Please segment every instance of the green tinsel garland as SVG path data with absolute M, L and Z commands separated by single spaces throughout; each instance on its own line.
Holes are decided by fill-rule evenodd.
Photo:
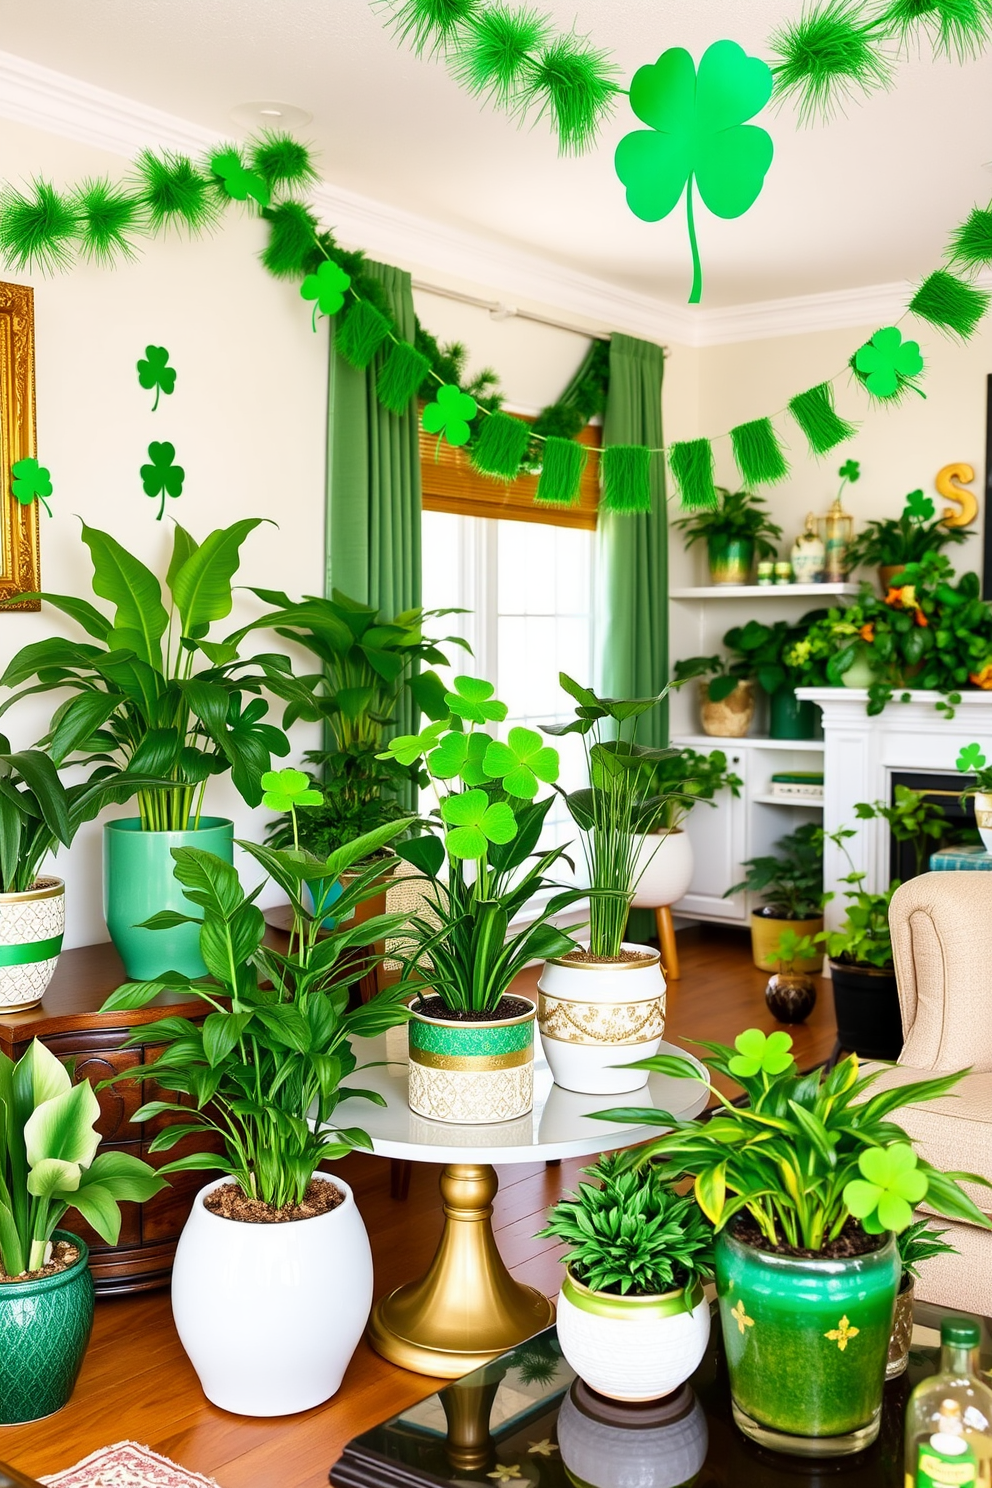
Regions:
M 37 179 L 30 195 L 7 186 L 0 198 L 0 255 L 17 270 L 22 271 L 37 263 L 46 273 L 68 268 L 72 260 L 72 250 L 79 233 L 79 218 L 73 203 L 43 179 Z
M 87 179 L 72 197 L 71 208 L 77 218 L 81 255 L 103 267 L 111 266 L 119 259 L 132 260 L 137 256 L 132 236 L 141 227 L 141 210 L 139 204 L 123 189 L 114 185 L 107 179 Z
M 969 339 L 988 310 L 990 295 L 945 270 L 937 270 L 927 277 L 919 287 L 910 302 L 909 308 L 913 313 L 939 329 L 958 336 L 963 340 Z
M 604 511 L 625 515 L 650 512 L 652 504 L 650 479 L 652 451 L 645 446 L 605 445 L 601 455 L 602 506 Z
M 834 406 L 832 384 L 823 383 L 789 399 L 788 408 L 805 435 L 811 451 L 815 455 L 824 455 L 856 433 L 856 427 L 838 414 Z
M 712 448 L 709 439 L 700 438 L 693 440 L 673 443 L 669 451 L 669 460 L 673 474 L 682 496 L 683 510 L 713 509 L 719 504 L 714 479 L 714 465 Z
M 785 478 L 789 472 L 789 467 L 770 419 L 766 417 L 733 427 L 730 432 L 734 458 L 745 486 L 774 483 Z
M 952 262 L 972 271 L 992 265 L 992 208 L 984 210 L 975 207 L 965 221 L 953 233 L 948 249 L 948 256 Z
M 184 228 L 192 235 L 202 232 L 216 223 L 220 214 L 222 201 L 212 180 L 199 171 L 188 156 L 167 151 L 157 154 L 146 148 L 140 152 L 134 166 L 138 190 L 138 200 L 146 212 L 150 230 L 154 234 L 173 226 Z
M 543 446 L 543 462 L 536 495 L 537 501 L 543 504 L 570 507 L 579 501 L 581 480 L 587 461 L 587 448 L 571 439 L 549 436 Z
M 363 300 L 354 300 L 336 319 L 334 330 L 334 345 L 337 352 L 351 365 L 359 369 L 366 368 L 379 348 L 389 339 L 392 329 L 390 321 L 377 309 Z M 408 399 L 403 399 L 404 408 Z
M 518 419 L 499 411 L 482 420 L 470 456 L 473 466 L 482 473 L 507 482 L 516 478 L 530 442 L 530 427 Z
M 429 361 L 411 343 L 397 340 L 393 342 L 392 347 L 379 371 L 376 382 L 376 394 L 380 403 L 389 410 L 398 414 L 404 411 L 423 381 L 429 370 Z

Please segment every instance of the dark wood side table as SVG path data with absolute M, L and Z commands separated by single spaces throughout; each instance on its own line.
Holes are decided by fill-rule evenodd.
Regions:
M 0 1014 L 0 1049 L 16 1061 L 36 1035 L 62 1060 L 74 1059 L 76 1079 L 88 1078 L 94 1085 L 123 1069 L 138 1069 L 156 1056 L 152 1046 L 123 1048 L 124 1041 L 135 1028 L 174 1014 L 198 1020 L 204 1016 L 203 1002 L 164 995 L 139 1012 L 100 1013 L 103 1002 L 125 979 L 122 964 L 112 944 L 107 943 L 64 952 L 41 1006 L 24 1012 Z M 73 1211 L 69 1211 L 64 1225 L 84 1238 L 91 1251 L 91 1267 L 97 1295 L 116 1295 L 153 1289 L 168 1284 L 177 1243 L 195 1194 L 212 1175 L 201 1171 L 172 1176 L 170 1185 L 145 1204 L 123 1203 L 119 1243 L 111 1248 Z M 97 1093 L 101 1109 L 98 1129 L 104 1140 L 101 1150 L 125 1150 L 158 1167 L 191 1150 L 211 1148 L 208 1138 L 186 1138 L 168 1153 L 149 1155 L 148 1147 L 164 1118 L 136 1124 L 132 1117 L 144 1101 L 159 1097 L 153 1083 L 136 1078 Z

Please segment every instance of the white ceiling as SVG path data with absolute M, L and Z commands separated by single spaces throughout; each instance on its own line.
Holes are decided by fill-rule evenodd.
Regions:
M 439 63 L 419 58 L 397 44 L 371 0 L 30 0 L 0 0 L 0 35 L 7 51 L 217 131 L 237 133 L 228 112 L 243 101 L 268 98 L 297 105 L 314 115 L 306 134 L 319 149 L 324 178 L 338 186 L 652 297 L 684 304 L 690 265 L 682 207 L 660 224 L 643 224 L 630 214 L 612 167 L 613 147 L 633 123 L 625 99 L 594 150 L 579 159 L 560 159 L 546 125 L 523 130 L 462 92 Z M 704 306 L 717 307 L 913 279 L 937 264 L 948 232 L 974 204 L 992 198 L 992 51 L 967 65 L 931 60 L 928 51 L 899 65 L 895 89 L 849 108 L 829 124 L 800 129 L 790 108 L 760 118 L 775 138 L 776 157 L 757 205 L 742 219 L 725 223 L 700 210 L 697 219 L 705 271 Z M 543 0 L 561 30 L 574 27 L 614 53 L 625 79 L 668 47 L 682 44 L 696 56 L 715 39 L 730 36 L 755 55 L 767 55 L 766 40 L 784 14 L 799 13 L 798 0 L 588 0 Z

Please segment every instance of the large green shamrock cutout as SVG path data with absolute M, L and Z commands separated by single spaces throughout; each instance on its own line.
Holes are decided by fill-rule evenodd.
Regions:
M 485 772 L 490 778 L 501 779 L 503 788 L 508 794 L 525 799 L 533 799 L 537 793 L 538 781 L 550 784 L 557 780 L 559 769 L 559 755 L 555 749 L 545 746 L 541 734 L 518 725 L 509 731 L 507 742 L 493 741 L 488 745 L 484 761 Z
M 729 1060 L 728 1067 L 733 1076 L 747 1078 L 762 1073 L 776 1076 L 787 1070 L 793 1062 L 791 1052 L 793 1041 L 789 1035 L 779 1030 L 767 1036 L 761 1030 L 751 1028 L 736 1037 L 735 1046 L 739 1053 Z
M 456 447 L 466 445 L 471 434 L 470 422 L 478 412 L 477 401 L 454 384 L 445 384 L 438 389 L 435 401 L 426 405 L 423 411 L 422 424 L 426 433 L 438 435 L 439 440 L 443 436 L 449 445 Z
M 445 702 L 452 713 L 470 722 L 481 723 L 488 721 L 500 722 L 505 719 L 508 706 L 494 698 L 495 687 L 486 681 L 466 676 L 459 676 L 454 679 L 455 690 L 445 694 Z
M 615 153 L 615 171 L 625 186 L 628 206 L 642 221 L 656 222 L 671 213 L 686 190 L 687 222 L 693 261 L 693 281 L 688 303 L 701 301 L 702 275 L 693 215 L 693 183 L 703 203 L 719 218 L 736 218 L 748 211 L 760 193 L 773 156 L 773 142 L 765 129 L 744 123 L 767 104 L 774 83 L 771 71 L 763 61 L 749 56 L 733 41 L 721 40 L 706 48 L 697 72 L 690 53 L 679 47 L 668 49 L 655 63 L 637 69 L 628 94 L 633 112 L 651 128 L 625 135 Z
M 925 367 L 918 343 L 914 341 L 903 341 L 901 332 L 895 325 L 877 330 L 869 341 L 859 348 L 854 358 L 855 368 L 870 394 L 880 399 L 889 399 L 899 392 L 903 383 L 918 375 Z
M 278 771 L 267 771 L 259 778 L 263 793 L 261 804 L 267 809 L 279 812 L 288 812 L 302 806 L 317 806 L 323 804 L 323 794 L 313 787 L 308 776 L 298 769 L 286 767 Z
M 168 366 L 170 352 L 164 347 L 148 345 L 144 359 L 139 359 L 137 363 L 138 380 L 141 387 L 148 390 L 155 389 L 155 398 L 152 408 L 153 412 L 157 410 L 161 393 L 171 395 L 175 387 L 177 372 L 175 368 Z
M 148 445 L 148 453 L 151 463 L 142 465 L 140 471 L 144 492 L 151 497 L 160 496 L 162 500 L 155 520 L 161 520 L 164 510 L 165 497 L 176 498 L 181 495 L 185 478 L 184 468 L 174 463 L 176 451 L 172 443 L 167 441 L 160 442 L 154 441 Z
M 424 755 L 435 748 L 441 735 L 445 732 L 449 725 L 449 720 L 441 720 L 430 723 L 420 734 L 397 736 L 389 741 L 386 751 L 377 755 L 377 759 L 395 759 L 401 764 L 408 767 L 414 764 Z
M 911 1223 L 913 1207 L 924 1199 L 929 1185 L 927 1174 L 917 1168 L 917 1154 L 909 1144 L 896 1142 L 887 1147 L 870 1147 L 859 1153 L 858 1166 L 863 1177 L 847 1182 L 843 1191 L 844 1202 L 852 1215 L 861 1221 L 863 1229 L 870 1234 L 878 1234 L 886 1231 L 901 1232 Z
M 269 205 L 271 193 L 265 179 L 256 172 L 247 169 L 236 150 L 230 149 L 217 152 L 211 157 L 210 166 L 214 174 L 219 177 L 227 194 L 234 200 L 244 201 L 251 197 L 262 209 Z
M 332 260 L 328 259 L 319 265 L 318 269 L 304 278 L 300 288 L 300 294 L 304 299 L 315 301 L 312 319 L 312 325 L 315 332 L 318 310 L 322 315 L 333 316 L 343 307 L 345 294 L 351 283 L 351 277 Z
M 962 747 L 956 761 L 956 767 L 958 771 L 969 773 L 983 769 L 987 761 L 979 743 L 975 742 Z
M 906 499 L 906 511 L 913 520 L 920 523 L 928 522 L 935 514 L 935 505 L 932 499 L 924 494 L 921 488 L 909 493 Z
M 445 843 L 448 853 L 455 858 L 480 859 L 484 857 L 490 842 L 501 844 L 509 842 L 516 836 L 517 826 L 513 811 L 506 802 L 490 803 L 485 791 L 477 788 L 466 792 L 447 796 L 441 804 L 441 817 L 449 828 L 446 834 Z
M 489 736 L 483 733 L 450 732 L 444 736 L 438 748 L 432 751 L 427 760 L 432 775 L 436 778 L 446 780 L 458 776 L 467 786 L 477 786 L 487 783 L 489 778 L 483 766 L 483 758 L 491 742 Z
M 49 469 L 40 466 L 35 457 L 25 457 L 14 462 L 11 467 L 12 485 L 12 493 L 21 505 L 28 506 L 36 499 L 40 501 L 51 518 L 52 514 L 46 498 L 52 495 L 53 489 Z

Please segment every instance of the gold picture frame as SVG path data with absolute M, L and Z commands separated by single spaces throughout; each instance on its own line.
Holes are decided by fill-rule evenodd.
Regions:
M 18 602 L 16 597 L 40 589 L 40 556 L 38 500 L 23 506 L 12 493 L 11 467 L 16 461 L 36 454 L 35 375 L 35 347 L 33 290 L 27 286 L 0 282 L 0 600 L 7 601 L 1 608 L 9 610 L 36 611 L 41 608 L 38 598 Z

